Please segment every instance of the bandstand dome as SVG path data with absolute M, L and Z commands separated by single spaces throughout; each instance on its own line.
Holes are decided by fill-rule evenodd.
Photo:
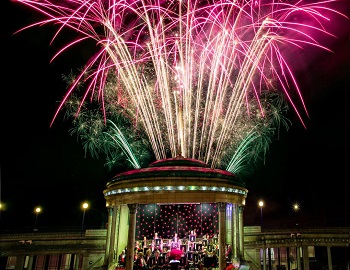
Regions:
M 170 158 L 156 161 L 152 163 L 146 168 L 132 170 L 115 175 L 106 185 L 106 189 L 103 192 L 108 207 L 126 204 L 144 204 L 161 203 L 165 204 L 188 203 L 196 203 L 219 202 L 232 203 L 240 205 L 244 205 L 248 190 L 245 187 L 245 183 L 234 174 L 224 170 L 211 168 L 205 163 L 195 159 L 185 158 L 180 155 L 174 158 Z

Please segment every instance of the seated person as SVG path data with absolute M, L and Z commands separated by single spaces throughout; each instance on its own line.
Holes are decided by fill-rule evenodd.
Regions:
M 139 252 L 138 255 L 138 256 L 135 262 L 134 261 L 134 265 L 133 269 L 136 270 L 144 270 L 148 269 L 146 262 L 144 258 L 144 256 L 143 252 Z
M 217 268 L 218 264 L 218 256 L 217 258 L 216 254 L 211 254 L 213 255 L 206 254 L 203 259 L 203 263 L 205 265 L 203 265 L 204 267 L 209 269 L 213 268 Z
M 122 252 L 118 257 L 118 261 L 119 265 L 123 266 L 124 268 L 126 264 L 126 255 L 125 250 L 122 250 Z
M 167 269 L 168 264 L 167 266 L 166 258 L 158 249 L 154 254 L 154 258 L 155 264 L 151 266 L 151 269 L 154 270 Z
M 233 254 L 232 248 L 231 245 L 228 245 L 226 249 L 225 255 L 227 260 L 230 261 L 232 260 Z
M 151 249 L 147 249 L 145 253 L 144 258 L 148 268 L 149 268 L 149 267 L 151 263 L 152 252 Z

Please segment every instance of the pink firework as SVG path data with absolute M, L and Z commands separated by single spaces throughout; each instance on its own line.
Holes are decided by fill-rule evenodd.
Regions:
M 96 51 L 72 83 L 53 120 L 80 83 L 85 85 L 85 91 L 81 98 L 82 101 L 98 100 L 104 110 L 117 105 L 125 109 L 145 131 L 157 159 L 166 158 L 168 148 L 173 157 L 179 154 L 213 163 L 219 162 L 222 153 L 230 140 L 242 130 L 248 131 L 250 127 L 237 121 L 244 114 L 258 114 L 264 117 L 266 111 L 259 100 L 263 92 L 281 91 L 303 125 L 308 113 L 296 80 L 293 75 L 293 68 L 289 63 L 290 53 L 308 46 L 323 50 L 329 50 L 319 41 L 334 37 L 327 29 L 333 15 L 345 16 L 330 6 L 334 1 L 318 1 L 310 4 L 299 1 L 242 1 L 167 1 L 61 0 L 13 0 L 45 15 L 46 19 L 22 29 L 45 24 L 59 25 L 54 41 L 66 27 L 76 32 L 78 37 L 68 42 L 53 58 L 89 39 L 96 43 Z M 113 87 L 109 86 L 111 75 L 113 79 Z M 251 106 L 253 99 L 256 106 Z

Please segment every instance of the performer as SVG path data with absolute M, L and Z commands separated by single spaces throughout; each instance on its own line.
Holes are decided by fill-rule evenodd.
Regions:
M 194 251 L 194 244 L 195 246 L 194 242 L 188 241 L 187 251 Z
M 159 237 L 157 232 L 155 232 L 153 240 L 155 248 L 155 249 L 162 250 L 163 250 L 163 242 L 161 238 Z
M 172 249 L 180 249 L 180 245 L 179 241 L 181 241 L 178 237 L 177 233 L 176 232 L 172 240 L 171 241 L 170 246 L 172 251 Z
M 133 262 L 135 263 L 138 257 L 138 255 L 139 251 L 137 247 L 134 248 Z
M 142 249 L 139 241 L 136 241 L 135 244 L 135 249 L 136 247 L 138 251 L 142 251 Z
M 196 237 L 194 231 L 192 231 L 194 230 L 190 231 L 188 245 L 187 250 L 190 251 L 194 251 L 195 247 Z
M 144 256 L 145 262 L 147 264 L 147 268 L 150 268 L 151 260 L 152 253 L 151 249 L 147 249 Z
M 142 242 L 143 249 L 144 248 L 148 248 L 147 241 L 147 239 L 145 235 Z
M 138 255 L 138 256 L 134 264 L 134 270 L 145 270 L 147 269 L 147 265 L 145 260 L 143 252 L 139 252 Z
M 160 252 L 159 250 L 155 250 L 155 251 L 152 255 L 150 259 L 149 269 L 152 270 L 152 269 L 156 270 L 157 269 L 161 269 L 162 267 L 162 265 L 160 265 L 161 261 L 160 260 L 161 257 Z
M 172 241 L 174 242 L 178 242 L 179 238 L 178 239 L 178 235 L 179 234 L 175 233 L 173 238 Z
M 212 240 L 212 242 L 215 246 L 218 242 L 218 238 L 217 234 L 214 234 Z
M 189 237 L 189 241 L 191 242 L 195 242 L 196 240 L 196 236 L 195 231 L 192 230 L 190 233 Z
M 225 255 L 227 260 L 231 261 L 233 256 L 233 251 L 231 245 L 228 245 L 226 251 Z
M 204 233 L 202 240 L 203 246 L 205 246 L 205 247 L 209 245 L 209 236 L 207 232 L 205 235 Z
M 193 231 L 193 233 L 195 236 L 196 238 L 198 236 L 195 228 Z
M 126 256 L 125 249 L 124 251 L 123 249 L 121 254 L 119 254 L 118 258 L 118 262 L 120 266 L 125 267 L 126 263 Z

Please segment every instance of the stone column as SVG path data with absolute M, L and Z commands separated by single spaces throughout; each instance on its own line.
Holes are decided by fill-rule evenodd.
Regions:
M 233 227 L 233 204 L 227 204 L 226 211 L 226 240 L 227 244 L 230 244 L 232 248 L 232 252 L 234 248 L 233 235 L 234 234 Z
M 309 270 L 309 257 L 308 246 L 305 246 L 302 248 L 303 252 L 303 270 Z
M 33 265 L 34 259 L 32 254 L 30 257 L 29 255 L 29 257 L 28 263 L 27 270 L 32 270 L 33 269 Z
M 116 206 L 114 211 L 115 213 L 116 218 L 115 219 L 115 230 L 114 234 L 115 238 L 114 249 L 115 253 L 114 254 L 114 261 L 118 262 L 118 258 L 119 242 L 119 237 L 120 221 L 121 209 L 121 205 L 117 205 L 119 206 Z
M 217 203 L 218 207 L 219 221 L 219 269 L 225 269 L 226 265 L 225 253 L 226 243 L 226 220 L 225 216 L 226 212 L 226 203 Z
M 329 246 L 327 246 L 327 250 L 328 264 L 328 270 L 332 270 L 332 260 L 331 251 L 331 247 Z
M 232 213 L 233 219 L 233 235 L 234 233 L 233 240 L 233 250 L 234 258 L 238 258 L 239 256 L 239 225 L 238 227 L 239 221 L 238 206 L 239 205 L 235 204 L 233 206 L 233 215 Z
M 112 220 L 110 236 L 109 242 L 110 240 L 109 251 L 109 255 L 108 264 L 109 266 L 114 263 L 115 238 L 116 224 L 117 210 L 118 212 L 117 206 L 113 206 L 113 208 L 112 212 L 113 212 L 112 216 Z
M 271 247 L 267 248 L 268 256 L 268 269 L 271 270 L 272 270 L 272 262 L 271 258 L 272 260 L 271 255 L 271 248 L 269 248 Z
M 264 247 L 262 248 L 263 262 L 263 270 L 266 270 L 266 251 L 265 244 L 264 242 Z
M 286 247 L 287 259 L 287 270 L 291 270 L 291 266 L 290 255 L 290 247 L 288 246 Z
M 301 269 L 301 260 L 300 251 L 300 247 L 297 246 L 296 249 L 297 265 L 297 268 L 298 270 Z
M 74 266 L 74 270 L 78 270 L 79 268 L 80 259 L 80 255 L 78 254 L 74 254 L 74 259 L 75 263 Z
M 129 222 L 128 241 L 127 245 L 126 262 L 126 270 L 132 270 L 133 268 L 133 261 L 135 240 L 136 220 L 136 216 L 138 205 L 139 204 L 128 204 L 129 212 Z
M 110 238 L 112 225 L 112 221 L 113 211 L 111 207 L 107 208 L 108 214 L 108 221 L 106 241 L 106 245 L 105 256 L 103 265 L 106 266 L 110 265 L 109 264 L 109 260 L 110 244 Z
M 15 270 L 20 270 L 24 269 L 25 257 L 26 256 L 18 256 L 17 255 L 16 260 Z
M 239 250 L 240 260 L 245 260 L 244 255 L 244 229 L 243 218 L 243 214 L 244 206 L 239 206 L 238 212 L 239 220 L 238 218 L 239 234 Z

